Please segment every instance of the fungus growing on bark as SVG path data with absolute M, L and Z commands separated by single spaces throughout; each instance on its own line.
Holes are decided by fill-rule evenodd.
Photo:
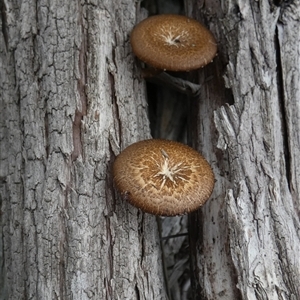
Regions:
M 138 142 L 131 145 L 118 155 L 113 166 L 113 177 L 115 185 L 122 197 L 136 207 L 145 212 L 157 215 L 170 216 L 180 215 L 194 211 L 204 204 L 211 194 L 214 186 L 214 174 L 208 162 L 195 150 L 185 144 L 167 140 L 151 139 Z
M 144 70 L 144 77 L 151 77 L 149 74 L 154 74 L 151 80 L 158 83 L 166 84 L 182 92 L 190 94 L 195 96 L 199 93 L 200 85 L 192 83 L 183 79 L 175 78 L 162 71 L 191 71 L 202 67 L 212 61 L 216 54 L 217 50 L 217 45 L 215 39 L 210 31 L 197 21 L 182 15 L 157 15 L 147 18 L 136 25 L 131 34 L 130 38 L 132 49 L 136 56 L 142 61 L 154 68 L 152 72 L 148 70 Z
M 133 51 L 138 58 L 156 69 L 172 71 L 188 71 L 200 68 L 212 61 L 216 54 L 217 50 L 216 42 L 211 32 L 196 20 L 180 15 L 157 15 L 148 18 L 142 21 L 133 29 L 130 39 Z

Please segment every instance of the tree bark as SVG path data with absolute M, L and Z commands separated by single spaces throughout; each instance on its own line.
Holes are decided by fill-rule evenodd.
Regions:
M 128 145 L 136 141 L 150 137 L 144 82 L 140 79 L 129 44 L 129 34 L 135 24 L 139 9 L 137 3 L 131 0 L 119 1 L 16 1 L 1 0 L 0 69 L 1 109 L 0 131 L 1 147 L 0 157 L 1 219 L 1 275 L 0 297 L 10 299 L 166 299 L 157 226 L 153 216 L 142 213 L 121 200 L 115 193 L 112 182 L 111 166 L 115 156 Z
M 1 0 L 0 69 L 1 112 L 0 125 L 0 223 L 1 229 L 0 250 L 0 299 L 167 299 L 163 276 L 159 236 L 155 218 L 121 201 L 113 188 L 111 166 L 116 155 L 129 144 L 150 137 L 145 87 L 130 49 L 129 33 L 140 17 L 139 2 L 119 1 L 20 1 Z M 212 30 L 218 41 L 218 56 L 213 63 L 198 72 L 200 82 L 203 86 L 199 99 L 190 99 L 184 103 L 189 107 L 187 140 L 212 163 L 216 177 L 215 193 L 203 208 L 189 216 L 189 234 L 193 290 L 191 294 L 197 299 L 275 299 L 300 299 L 300 227 L 299 223 L 300 175 L 299 36 L 300 5 L 296 1 L 260 0 L 203 1 L 186 0 L 186 14 L 200 20 Z M 184 131 L 171 129 L 176 125 L 181 105 L 170 107 L 165 98 L 163 104 L 156 105 L 159 127 L 151 124 L 156 137 L 186 138 Z M 163 237 L 181 232 L 187 218 L 164 219 L 165 224 L 178 224 L 162 228 Z M 167 262 L 175 266 L 170 278 L 177 283 L 182 273 L 173 253 Z M 184 244 L 184 237 L 176 241 L 164 242 L 171 250 Z M 166 124 L 166 115 L 175 125 Z M 183 295 L 183 287 L 177 292 Z M 186 263 L 185 255 L 180 262 Z
M 300 299 L 300 239 L 299 206 L 300 192 L 299 154 L 300 108 L 299 104 L 300 68 L 299 60 L 300 30 L 299 20 L 300 12 L 300 3 L 291 1 L 224 1 L 187 1 L 187 11 L 208 25 L 217 38 L 219 51 L 218 56 L 212 64 L 199 71 L 200 81 L 205 77 L 213 75 L 213 79 L 206 84 L 202 91 L 198 104 L 194 103 L 193 110 L 199 111 L 192 121 L 192 139 L 195 145 L 213 165 L 216 178 L 214 193 L 210 201 L 198 212 L 190 217 L 190 244 L 192 252 L 195 299 Z

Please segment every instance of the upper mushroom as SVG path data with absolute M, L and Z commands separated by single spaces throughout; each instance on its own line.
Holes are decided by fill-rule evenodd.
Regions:
M 188 71 L 200 68 L 212 61 L 217 51 L 217 45 L 212 33 L 196 20 L 180 15 L 157 15 L 148 18 L 139 23 L 133 30 L 131 34 L 131 43 L 133 51 L 139 59 L 155 68 L 164 70 L 175 71 Z
M 118 155 L 113 166 L 113 177 L 116 187 L 124 198 L 133 205 L 146 212 L 158 215 L 171 216 L 192 212 L 204 204 L 211 194 L 214 186 L 214 175 L 210 166 L 206 160 L 196 151 L 190 147 L 174 141 L 153 139 L 138 142 L 131 145 Z

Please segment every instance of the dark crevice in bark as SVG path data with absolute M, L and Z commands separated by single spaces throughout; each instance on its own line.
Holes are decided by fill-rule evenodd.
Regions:
M 48 160 L 49 156 L 49 120 L 47 110 L 48 109 L 44 108 L 45 112 L 44 123 L 45 142 L 44 140 L 45 144 L 45 147 L 46 157 Z
M 67 297 L 67 274 L 68 259 L 69 255 L 68 254 L 69 244 L 68 240 L 69 236 L 68 227 L 68 196 L 70 192 L 70 186 L 65 186 L 60 183 L 64 196 L 64 201 L 62 204 L 61 211 L 59 214 L 60 226 L 61 230 L 60 231 L 60 235 L 58 239 L 59 266 L 59 287 L 60 299 L 66 299 Z
M 199 278 L 201 272 L 197 266 L 197 261 L 196 259 L 201 253 L 200 249 L 198 249 L 198 245 L 202 245 L 203 241 L 201 233 L 202 231 L 200 212 L 195 212 L 190 214 L 188 220 L 189 234 L 190 256 L 190 267 L 192 275 L 191 276 L 191 285 L 193 293 L 192 294 L 193 300 L 205 300 L 204 294 L 200 284 L 201 278 Z
M 114 256 L 113 251 L 113 240 L 112 236 L 111 227 L 110 217 L 106 215 L 105 219 L 106 223 L 106 238 L 108 246 L 107 257 L 107 259 L 109 267 L 106 271 L 107 276 L 104 279 L 104 283 L 106 290 L 106 299 L 108 300 L 112 299 L 113 293 L 113 287 L 111 286 L 111 282 L 113 278 L 114 274 L 113 273 L 113 260 Z
M 170 290 L 169 281 L 168 275 L 166 262 L 165 255 L 165 250 L 162 241 L 162 221 L 160 217 L 158 215 L 156 218 L 158 228 L 160 245 L 161 249 L 162 257 L 163 271 L 165 286 L 167 295 L 169 299 L 172 299 Z
M 8 50 L 8 41 L 7 24 L 6 7 L 4 0 L 0 0 L 0 8 L 1 18 L 2 28 L 2 32 L 4 39 L 7 52 Z
M 112 299 L 114 291 L 114 289 L 111 283 L 114 278 L 114 253 L 113 251 L 115 242 L 114 240 L 114 236 L 112 232 L 112 226 L 111 216 L 112 218 L 115 211 L 116 213 L 117 207 L 118 195 L 115 191 L 114 187 L 113 180 L 112 168 L 114 160 L 114 155 L 113 148 L 109 142 L 109 152 L 112 159 L 108 162 L 107 167 L 105 181 L 105 192 L 106 210 L 106 214 L 104 214 L 105 221 L 106 233 L 105 239 L 108 245 L 107 250 L 107 255 L 106 259 L 108 267 L 105 271 L 106 275 L 104 278 L 104 283 L 106 290 L 106 300 Z
M 1 192 L 0 194 L 0 230 L 1 234 L 0 241 L 0 298 L 4 299 L 5 289 L 5 278 L 4 259 L 4 236 L 3 231 L 2 224 L 4 224 L 3 212 L 2 211 L 3 207 L 2 207 L 4 200 L 2 197 Z M 0 189 L 2 192 L 5 188 L 6 182 L 5 177 L 0 177 Z
M 186 100 L 187 96 L 169 89 L 164 86 L 160 86 L 156 84 L 147 82 L 147 92 L 149 115 L 151 134 L 154 138 L 161 138 L 174 140 L 186 143 L 186 136 L 188 113 L 188 101 Z M 164 274 L 164 278 L 167 294 L 169 299 L 175 299 L 172 295 L 173 289 L 174 287 L 170 285 L 170 278 L 176 267 L 176 263 L 180 260 L 180 256 L 185 255 L 189 256 L 181 246 L 177 253 L 171 253 L 174 257 L 174 265 L 168 265 L 166 256 L 169 254 L 166 251 L 168 246 L 163 244 L 167 242 L 168 236 L 164 237 L 164 242 L 162 239 L 162 232 L 165 225 L 163 221 L 160 217 L 157 217 L 158 228 L 162 253 L 162 258 Z M 186 274 L 186 270 L 180 275 L 180 277 L 175 283 L 180 285 L 180 293 L 182 293 L 182 281 Z M 186 269 L 190 268 L 188 264 Z
M 140 294 L 139 287 L 138 289 L 137 283 L 135 286 L 136 300 L 140 300 L 141 299 Z
M 72 162 L 73 161 L 75 161 L 81 154 L 82 156 L 82 150 L 81 131 L 81 122 L 83 118 L 83 116 L 82 112 L 77 109 L 76 109 L 75 113 L 75 117 L 73 123 L 73 151 L 71 155 Z
M 191 111 L 190 106 L 192 101 L 197 102 L 199 98 L 189 98 L 188 93 L 198 97 L 200 85 L 185 83 L 182 85 L 183 80 L 194 78 L 195 81 L 190 82 L 199 82 L 199 78 L 195 78 L 197 73 L 193 72 L 188 73 L 182 72 L 180 73 L 172 73 L 171 76 L 176 76 L 181 83 L 176 89 L 170 87 L 169 82 L 162 84 L 157 77 L 147 81 L 147 94 L 149 115 L 151 134 L 154 138 L 164 138 L 186 143 L 188 134 L 187 125 L 191 116 Z M 157 216 L 157 221 L 158 225 L 164 272 L 164 278 L 169 299 L 177 299 L 182 296 L 185 299 L 191 299 L 193 293 L 196 299 L 201 300 L 195 293 L 196 289 L 189 286 L 187 290 L 184 286 L 187 282 L 191 282 L 193 276 L 192 272 L 193 264 L 189 251 L 190 246 L 187 232 L 189 228 L 181 228 L 178 234 L 174 234 L 174 238 L 181 238 L 181 232 L 184 231 L 186 236 L 185 242 L 174 252 L 170 253 L 174 260 L 171 266 L 168 262 L 171 260 L 166 257 L 169 243 L 170 236 L 166 236 L 162 237 L 162 233 L 165 225 L 164 220 Z M 184 1 L 175 1 L 177 6 L 175 11 L 164 11 L 166 3 L 162 4 L 150 0 L 143 1 L 142 5 L 148 9 L 149 15 L 167 13 L 171 13 L 184 14 Z M 177 272 L 179 274 L 176 280 L 175 285 L 179 285 L 179 289 L 173 286 L 175 284 L 170 281 L 172 276 Z M 182 269 L 176 269 L 179 262 L 186 258 L 186 262 Z M 181 294 L 175 295 L 175 291 Z M 187 143 L 190 145 L 198 143 Z
M 87 47 L 87 42 L 86 38 L 87 34 L 84 28 L 84 21 L 82 20 L 83 16 L 83 11 L 81 17 L 79 20 L 82 32 L 82 41 L 81 46 L 79 50 L 79 58 L 78 65 L 79 69 L 80 77 L 77 81 L 77 88 L 79 95 L 81 103 L 81 110 L 77 106 L 73 123 L 73 151 L 71 157 L 73 162 L 81 155 L 83 155 L 82 150 L 83 147 L 82 144 L 81 125 L 83 118 L 87 113 L 87 98 L 86 91 L 87 69 L 87 61 L 86 57 Z
M 273 2 L 276 6 L 281 7 L 285 7 L 289 5 L 290 4 L 292 4 L 296 1 L 294 0 L 273 0 Z
M 106 62 L 107 60 L 108 77 L 110 84 L 111 94 L 110 92 L 113 112 L 115 117 L 114 120 L 115 131 L 118 136 L 119 141 L 121 136 L 123 136 L 123 132 L 122 131 L 123 127 L 121 121 L 122 118 L 120 118 L 119 107 L 117 102 L 116 91 L 115 84 L 116 86 L 115 77 L 114 78 L 116 70 L 114 69 L 117 64 L 116 65 L 115 53 L 115 49 L 112 53 L 112 61 L 110 61 L 107 57 Z M 115 35 L 115 42 L 113 43 L 117 44 L 117 38 Z M 121 145 L 118 145 L 118 146 L 122 149 Z
M 109 80 L 111 88 L 111 99 L 113 114 L 115 116 L 114 121 L 114 126 L 115 132 L 119 140 L 123 136 L 122 132 L 122 128 L 121 119 L 119 111 L 119 107 L 117 103 L 115 85 L 115 81 L 113 71 L 108 70 L 110 71 L 108 71 Z M 122 145 L 116 145 L 120 147 Z
M 139 210 L 138 209 L 137 215 L 138 221 L 139 219 L 138 226 L 139 239 L 139 243 L 141 246 L 141 260 L 140 264 L 142 265 L 142 262 L 145 257 L 145 244 L 144 227 L 144 213 Z
M 116 211 L 116 200 L 118 197 L 118 193 L 116 193 L 114 188 L 110 187 L 114 187 L 113 178 L 113 174 L 112 170 L 115 156 L 110 140 L 109 142 L 109 151 L 111 159 L 108 163 L 106 173 L 107 174 L 105 180 L 106 180 L 105 195 L 106 204 L 107 210 L 107 214 L 109 217 L 113 215 L 111 214 Z M 97 175 L 93 175 L 96 177 L 97 179 Z
M 291 179 L 290 158 L 291 160 L 290 153 L 291 151 L 289 147 L 289 142 L 288 125 L 286 117 L 285 105 L 284 88 L 284 81 L 282 68 L 281 55 L 280 43 L 278 33 L 278 29 L 276 26 L 275 39 L 275 45 L 274 47 L 276 51 L 277 69 L 277 85 L 278 89 L 279 105 L 281 110 L 282 122 L 282 128 L 283 132 L 282 132 L 284 147 L 285 164 L 286 170 L 286 177 L 288 184 L 289 189 L 291 190 Z

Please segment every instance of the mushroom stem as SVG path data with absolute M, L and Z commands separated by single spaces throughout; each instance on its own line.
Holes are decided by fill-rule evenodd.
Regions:
M 171 235 L 163 237 L 160 238 L 163 240 L 167 240 L 173 238 L 181 237 L 184 236 L 188 236 L 188 233 L 181 233 L 179 234 Z
M 190 96 L 195 97 L 199 96 L 200 92 L 201 85 L 199 84 L 192 83 L 189 81 L 176 77 L 174 77 L 165 72 L 161 72 L 161 73 L 155 76 L 151 77 L 147 77 L 146 79 L 151 82 L 162 85 L 167 86 L 179 92 L 184 93 Z

